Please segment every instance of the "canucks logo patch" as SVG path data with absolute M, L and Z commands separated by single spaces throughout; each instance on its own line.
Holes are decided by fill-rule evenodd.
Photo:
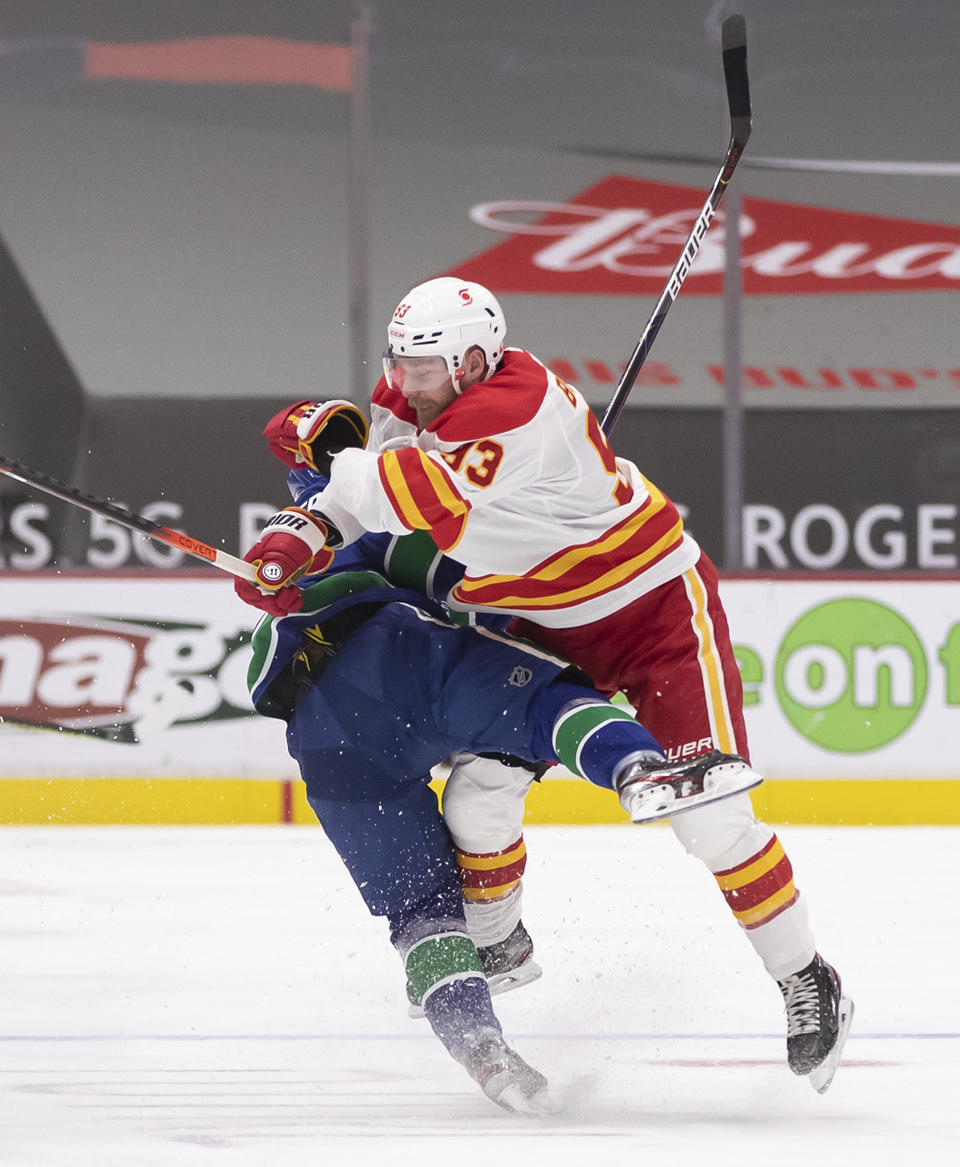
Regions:
M 524 687 L 533 679 L 533 673 L 531 669 L 521 666 L 516 666 L 513 670 L 509 679 L 509 685 L 516 687 Z

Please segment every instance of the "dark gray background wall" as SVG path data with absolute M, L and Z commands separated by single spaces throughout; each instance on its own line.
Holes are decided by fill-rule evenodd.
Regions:
M 77 64 L 81 44 L 239 35 L 344 43 L 361 13 L 371 25 L 370 283 L 369 381 L 375 380 L 383 324 L 408 286 L 481 253 L 503 239 L 469 219 L 471 206 L 500 199 L 564 202 L 610 173 L 707 190 L 727 141 L 716 26 L 730 10 L 747 15 L 755 127 L 740 181 L 744 196 L 957 226 L 960 7 L 950 0 L 914 3 L 673 0 L 669 3 L 446 3 L 418 0 L 372 3 L 82 3 L 50 2 L 0 5 L 0 235 L 9 253 L 0 300 L 0 450 L 137 507 L 172 498 L 192 534 L 237 549 L 243 503 L 283 501 L 276 474 L 258 441 L 259 426 L 286 400 L 351 392 L 348 97 L 305 88 L 82 81 Z M 847 376 L 827 396 L 776 378 L 770 387 L 747 383 L 747 502 L 782 508 L 787 522 L 811 504 L 834 507 L 850 528 L 871 505 L 900 507 L 916 549 L 916 508 L 960 503 L 956 291 L 746 297 L 743 307 L 743 361 L 767 370 L 935 369 L 908 391 L 873 391 Z M 653 358 L 671 367 L 681 385 L 638 386 L 614 443 L 688 507 L 697 536 L 719 557 L 722 540 L 718 493 L 721 388 L 706 370 L 722 361 L 722 304 L 716 296 L 681 296 L 658 340 Z M 616 367 L 629 353 L 655 297 L 504 294 L 511 341 L 574 367 L 590 400 L 601 408 L 612 387 L 588 371 L 588 360 Z M 60 554 L 87 563 L 91 532 L 81 516 L 11 514 L 37 497 L 2 481 L 0 549 L 6 568 L 44 565 Z M 751 160 L 769 158 L 955 164 L 947 173 L 864 173 L 772 169 Z M 937 544 L 941 560 L 960 550 L 956 520 L 943 511 L 936 521 L 953 536 Z M 21 534 L 27 521 L 50 538 L 50 552 Z M 863 566 L 852 549 L 838 565 Z M 790 566 L 805 566 L 785 541 Z

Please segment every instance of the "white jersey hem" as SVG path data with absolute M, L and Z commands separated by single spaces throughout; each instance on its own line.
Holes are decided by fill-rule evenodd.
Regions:
M 683 574 L 695 565 L 700 557 L 701 549 L 691 536 L 684 532 L 680 546 L 657 564 L 622 586 L 579 604 L 561 608 L 516 608 L 467 604 L 457 600 L 449 593 L 446 602 L 452 610 L 464 612 L 484 611 L 521 617 L 547 628 L 564 628 L 579 627 L 602 619 L 622 609 L 635 600 Z

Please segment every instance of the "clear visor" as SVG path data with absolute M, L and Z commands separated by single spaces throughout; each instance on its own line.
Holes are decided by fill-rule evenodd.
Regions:
M 383 355 L 383 365 L 384 375 L 388 385 L 393 389 L 408 394 L 436 390 L 443 386 L 452 377 L 443 356 L 397 357 L 388 348 Z

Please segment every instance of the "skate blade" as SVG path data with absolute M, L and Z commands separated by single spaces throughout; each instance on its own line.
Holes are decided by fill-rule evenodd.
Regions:
M 524 986 L 537 980 L 542 976 L 542 968 L 533 959 L 529 959 L 515 969 L 488 978 L 488 988 L 491 996 L 505 993 Z M 422 1019 L 425 1015 L 423 1006 L 410 1003 L 407 1010 L 409 1018 L 416 1019 Z
M 514 969 L 488 977 L 488 986 L 491 996 L 509 992 L 524 986 L 537 980 L 542 976 L 542 968 L 532 958 L 528 958 L 525 962 Z
M 817 1093 L 824 1094 L 830 1086 L 841 1061 L 842 1054 L 852 1022 L 854 1014 L 854 1004 L 849 997 L 841 997 L 838 1009 L 839 1015 L 838 1036 L 833 1048 L 824 1060 L 808 1074 L 808 1079 Z
M 512 1114 L 533 1117 L 539 1117 L 558 1114 L 560 1110 L 559 1104 L 545 1089 L 528 1096 L 517 1085 L 512 1085 L 505 1088 L 495 1101 L 503 1109 Z
M 737 767 L 734 772 L 720 777 L 711 788 L 696 794 L 678 797 L 667 784 L 656 791 L 652 792 L 644 804 L 630 811 L 631 823 L 640 824 L 670 818 L 689 810 L 728 798 L 755 788 L 763 782 L 763 777 L 748 767 Z

